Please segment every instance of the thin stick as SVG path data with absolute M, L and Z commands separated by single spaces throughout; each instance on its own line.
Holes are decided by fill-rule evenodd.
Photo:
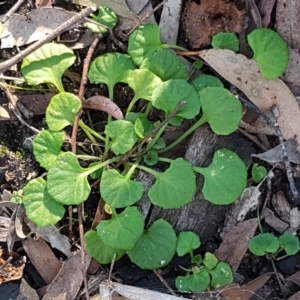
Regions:
M 16 4 L 7 12 L 1 21 L 2 25 L 3 24 L 9 20 L 13 13 L 17 11 L 21 5 L 26 1 L 24 0 L 18 0 Z
M 163 284 L 173 296 L 177 296 L 175 292 L 173 290 L 164 279 L 159 273 L 158 271 L 154 269 L 153 271 L 154 273 L 160 280 Z
M 7 265 L 13 260 L 13 256 L 9 256 L 9 257 L 0 267 L 0 272 L 4 270 Z
M 18 53 L 18 54 L 11 58 L 0 64 L 0 73 L 2 73 L 9 69 L 12 66 L 19 62 L 25 57 L 46 43 L 51 41 L 62 33 L 68 30 L 74 26 L 75 25 L 81 22 L 86 17 L 94 11 L 94 7 L 87 7 L 87 8 L 83 10 L 79 13 L 75 15 L 71 18 L 62 24 L 50 33 L 44 38 L 27 47 L 26 49 Z

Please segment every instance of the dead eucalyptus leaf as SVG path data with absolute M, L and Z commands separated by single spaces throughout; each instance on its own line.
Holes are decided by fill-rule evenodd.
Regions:
M 34 10 L 30 12 L 25 16 L 23 15 L 13 14 L 11 18 L 4 25 L 4 30 L 0 36 L 1 42 L 1 49 L 7 48 L 11 48 L 14 46 L 19 46 L 26 45 L 35 41 L 42 39 L 59 26 L 63 23 L 71 18 L 76 13 L 69 12 L 59 8 L 53 8 L 45 7 Z M 0 19 L 2 19 L 1 15 Z
M 199 52 L 199 56 L 203 59 L 216 71 L 228 81 L 234 85 L 239 89 L 258 107 L 267 114 L 271 116 L 270 107 L 276 105 L 280 112 L 280 115 L 277 122 L 280 127 L 282 134 L 285 139 L 293 139 L 295 136 L 298 143 L 298 151 L 300 148 L 300 109 L 294 97 L 291 92 L 281 79 L 268 80 L 262 77 L 259 67 L 254 61 L 249 59 L 242 55 L 229 50 L 212 49 Z
M 108 98 L 107 98 L 103 96 L 97 95 L 91 97 L 87 99 L 83 102 L 83 108 L 92 109 L 103 111 L 114 117 L 116 119 L 125 119 L 121 110 L 113 101 Z
M 275 3 L 275 0 L 261 0 L 258 7 L 262 18 L 262 25 L 263 27 L 267 27 L 269 25 L 272 11 Z
M 255 157 L 256 157 L 267 162 L 272 163 L 282 162 L 283 160 L 282 146 L 280 145 L 279 145 L 263 153 L 257 154 L 253 154 L 250 156 Z M 289 140 L 285 142 L 284 142 L 287 152 L 289 161 L 298 164 L 300 164 L 300 154 L 297 150 L 297 144 L 295 140 Z

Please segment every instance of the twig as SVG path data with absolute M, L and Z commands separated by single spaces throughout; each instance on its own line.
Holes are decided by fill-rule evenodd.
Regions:
M 75 15 L 71 18 L 62 24 L 50 33 L 44 38 L 27 47 L 26 49 L 18 53 L 18 54 L 11 58 L 0 64 L 0 73 L 2 73 L 9 69 L 10 67 L 19 62 L 25 57 L 46 43 L 51 41 L 62 33 L 66 31 L 71 28 L 78 23 L 82 22 L 82 20 L 94 11 L 94 7 L 87 7 L 87 8 L 83 10 L 79 13 Z
M 13 260 L 13 256 L 9 256 L 9 257 L 0 267 L 0 272 L 2 272 L 9 263 Z
M 277 122 L 277 120 L 280 114 L 278 109 L 276 105 L 271 106 L 271 111 L 273 115 L 274 120 L 273 121 L 273 125 L 275 129 L 280 143 L 282 148 L 283 160 L 286 170 L 287 177 L 289 182 L 291 191 L 293 196 L 293 200 L 294 204 L 299 205 L 300 201 L 300 198 L 297 190 L 295 184 L 293 176 L 289 159 L 282 135 L 281 130 Z
M 0 82 L 0 86 L 4 91 L 6 95 L 10 102 L 9 105 L 11 110 L 15 115 L 18 120 L 24 125 L 26 126 L 36 134 L 38 134 L 40 131 L 35 128 L 29 124 L 24 120 L 23 119 L 20 112 L 17 107 L 16 100 L 9 90 L 5 85 L 1 85 L 1 83 Z
M 169 0 L 164 0 L 156 6 L 152 11 L 145 13 L 145 15 L 141 18 L 140 19 L 138 23 L 127 33 L 127 37 L 128 36 L 139 26 L 148 18 Z
M 21 5 L 26 1 L 24 0 L 18 0 L 16 4 L 7 12 L 1 21 L 2 25 L 3 24 L 9 20 L 13 13 L 17 11 Z
M 173 296 L 177 296 L 176 294 L 173 290 L 164 279 L 159 273 L 157 270 L 153 269 L 154 274 L 158 277 L 163 284 Z

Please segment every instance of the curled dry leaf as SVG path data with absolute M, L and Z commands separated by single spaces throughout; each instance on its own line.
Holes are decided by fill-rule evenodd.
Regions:
M 280 111 L 280 115 L 277 122 L 280 127 L 282 134 L 285 139 L 294 139 L 296 136 L 296 140 L 298 143 L 298 151 L 300 148 L 300 109 L 293 95 L 284 82 L 279 79 L 268 80 L 262 77 L 259 66 L 253 61 L 240 54 L 237 54 L 229 50 L 218 50 L 213 49 L 209 50 L 200 51 L 199 56 L 203 59 L 216 71 L 228 81 L 234 85 L 239 89 L 259 108 L 267 114 L 271 116 L 270 108 L 275 104 Z
M 188 1 L 183 15 L 183 19 L 184 29 L 189 42 L 190 47 L 193 49 L 199 49 L 199 48 L 210 44 L 211 36 L 219 32 L 234 32 L 238 33 L 242 30 L 245 19 L 244 11 L 240 11 L 233 3 L 227 3 L 222 0 L 202 0 L 200 5 L 199 5 L 193 1 Z
M 92 109 L 98 110 L 106 112 L 110 115 L 116 119 L 125 119 L 121 110 L 113 101 L 108 98 L 98 95 L 91 97 L 87 99 L 83 102 L 83 108 Z

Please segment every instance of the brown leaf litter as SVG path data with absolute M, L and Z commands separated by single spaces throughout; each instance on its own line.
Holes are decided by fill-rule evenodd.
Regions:
M 232 3 L 228 3 L 221 0 L 202 0 L 200 6 L 194 2 L 190 1 L 187 2 L 183 15 L 183 27 L 187 37 L 189 45 L 191 49 L 198 49 L 209 45 L 212 36 L 220 32 L 233 32 L 238 33 L 242 31 L 245 19 L 245 12 L 240 10 Z

